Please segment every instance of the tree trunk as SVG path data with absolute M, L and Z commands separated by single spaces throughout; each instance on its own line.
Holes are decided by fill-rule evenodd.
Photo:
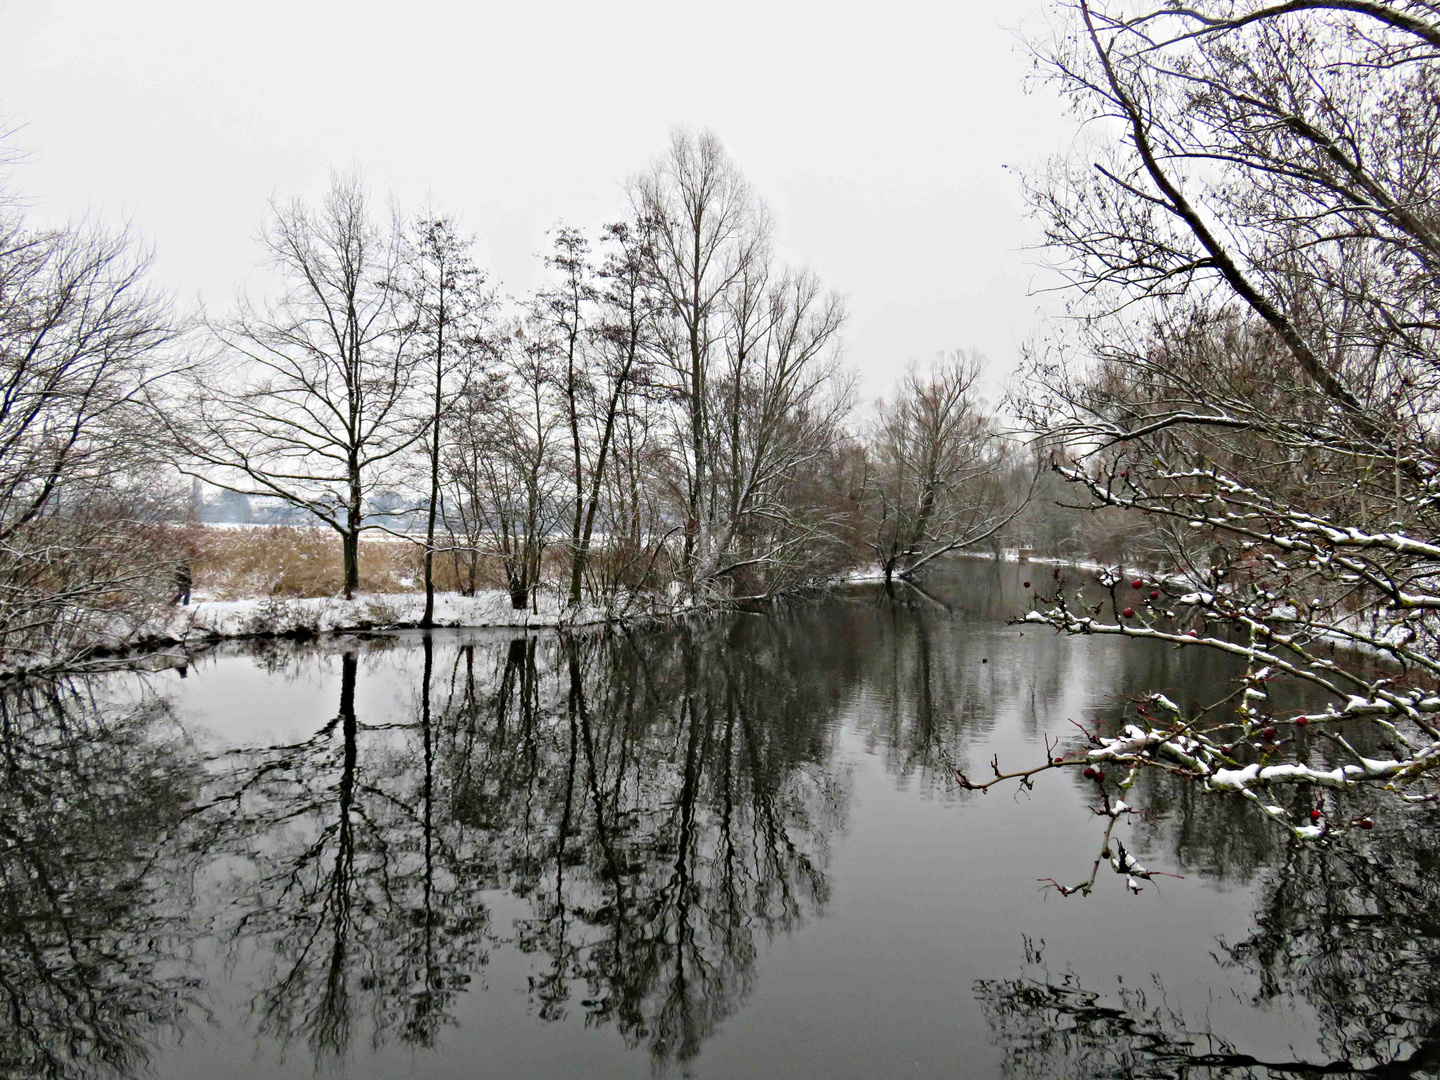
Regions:
M 570 595 L 572 604 L 579 606 L 581 598 L 583 573 L 587 559 L 605 471 L 620 401 L 637 351 L 632 337 L 625 365 L 620 372 L 609 400 L 594 472 L 591 481 L 588 504 L 582 532 L 573 554 Z
M 581 548 L 581 536 L 584 507 L 584 483 L 582 453 L 578 419 L 578 404 L 576 400 L 576 380 L 574 366 L 575 341 L 573 333 L 570 344 L 569 379 L 567 390 L 570 429 L 572 440 L 574 480 L 575 487 L 571 534 L 572 569 L 571 602 L 578 605 L 580 598 L 580 569 L 584 557 Z
M 595 505 L 593 501 L 587 509 L 585 522 L 580 538 L 573 551 L 572 560 L 570 590 L 569 594 L 572 606 L 578 606 L 581 601 L 583 573 L 588 554 L 589 543 L 594 519 Z
M 343 569 L 344 575 L 343 594 L 345 599 L 351 600 L 359 586 L 359 557 L 358 548 L 359 538 L 358 531 L 348 529 L 342 536 Z
M 359 479 L 359 466 L 352 456 L 350 464 L 350 485 L 346 527 L 342 535 L 342 546 L 344 570 L 344 599 L 351 600 L 359 586 L 359 533 L 363 521 L 362 504 L 362 491 Z
M 527 548 L 523 547 L 519 550 L 506 555 L 505 564 L 507 586 L 513 610 L 525 610 L 529 596 L 529 556 Z
M 426 543 L 424 559 L 425 604 L 420 626 L 427 629 L 433 626 L 434 602 L 434 577 L 433 570 L 437 513 L 440 491 L 440 427 L 441 395 L 440 368 L 437 360 L 436 396 L 434 413 L 432 421 L 431 466 L 431 486 L 428 511 Z
M 694 464 L 693 487 L 690 495 L 686 526 L 684 566 L 693 579 L 693 562 L 696 557 L 700 531 L 701 505 L 706 479 L 705 426 L 705 386 L 704 355 L 700 342 L 702 252 L 701 247 L 701 233 L 698 220 L 694 232 L 694 243 L 690 305 L 689 345 L 691 364 L 690 380 L 691 410 L 691 435 Z

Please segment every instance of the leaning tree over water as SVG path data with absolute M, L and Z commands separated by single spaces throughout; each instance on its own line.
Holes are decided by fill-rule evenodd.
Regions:
M 1027 617 L 1068 633 L 1113 635 L 1231 653 L 1246 665 L 1230 696 L 1203 709 L 1151 696 L 1119 737 L 1097 736 L 1057 767 L 1083 767 L 1128 785 L 1138 768 L 1162 768 L 1250 800 L 1299 840 L 1321 839 L 1371 819 L 1339 813 L 1326 792 L 1371 783 L 1404 800 L 1435 800 L 1440 750 L 1440 563 L 1437 279 L 1440 155 L 1440 5 L 1429 3 L 1266 3 L 1220 0 L 1184 5 L 1079 0 L 1059 6 L 1064 22 L 1054 40 L 1035 46 L 1041 73 L 1069 104 L 1087 137 L 1028 184 L 1053 262 L 1075 296 L 1073 325 L 1033 350 L 1025 417 L 1050 445 L 1064 447 L 1056 468 L 1092 506 L 1127 510 L 1168 544 L 1171 568 L 1158 578 L 1110 575 L 1108 602 L 1089 608 L 1060 588 Z M 1329 698 L 1319 709 L 1289 710 L 1272 702 L 1274 678 L 1304 682 Z

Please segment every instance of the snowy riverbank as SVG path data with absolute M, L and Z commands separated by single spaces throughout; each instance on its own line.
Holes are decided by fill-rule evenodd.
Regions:
M 198 596 L 190 605 L 158 608 L 140 622 L 116 623 L 97 643 L 78 655 L 10 656 L 0 663 L 0 678 L 127 664 L 158 654 L 178 655 L 225 640 L 274 637 L 304 638 L 322 634 L 416 628 L 425 610 L 423 592 L 361 594 L 350 600 L 334 597 L 210 600 Z M 504 590 L 488 590 L 469 597 L 456 593 L 436 593 L 433 625 L 440 628 L 560 629 L 665 617 L 677 613 L 634 604 L 622 609 L 607 609 L 595 605 L 569 606 L 554 594 L 542 594 L 529 609 L 515 610 Z
M 174 610 L 157 635 L 181 643 L 219 638 L 305 633 L 316 633 L 418 626 L 424 611 L 424 594 L 416 593 L 361 594 L 350 600 L 337 597 L 250 599 L 230 601 L 201 600 Z M 514 610 L 507 592 L 489 589 L 469 597 L 454 592 L 435 594 L 434 624 L 441 627 L 548 628 L 591 625 L 611 620 L 613 614 L 593 605 L 570 607 L 551 594 L 539 597 L 531 608 Z

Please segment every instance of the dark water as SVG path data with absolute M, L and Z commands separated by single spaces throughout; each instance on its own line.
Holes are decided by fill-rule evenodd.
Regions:
M 1048 569 L 974 563 L 890 600 L 872 591 L 771 617 L 741 616 L 621 635 L 404 634 L 216 654 L 179 673 L 125 674 L 9 689 L 0 700 L 0 1073 L 6 1076 L 311 1077 L 775 1076 L 1158 1077 L 1440 1075 L 1440 835 L 1431 816 L 1387 817 L 1366 840 L 1296 851 L 1243 804 L 1146 779 L 1129 800 L 1155 811 L 1117 834 L 1148 866 L 1176 873 L 1132 896 L 1107 872 L 1091 897 L 1060 898 L 1038 880 L 1085 878 L 1102 842 L 1091 786 L 1072 774 L 1046 774 L 1032 792 L 960 793 L 948 775 L 952 763 L 972 774 L 1041 760 L 1045 736 L 1069 736 L 1068 720 L 1115 726 L 1128 698 L 1158 687 L 1185 699 L 1222 695 L 1226 665 L 1195 650 L 1143 649 L 1110 640 L 1070 640 L 1004 623 L 1025 605 L 1020 580 Z

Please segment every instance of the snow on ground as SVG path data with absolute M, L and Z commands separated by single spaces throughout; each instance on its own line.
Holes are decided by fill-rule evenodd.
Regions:
M 1017 563 L 1030 563 L 1066 567 L 1087 572 L 1100 573 L 1117 571 L 1114 564 L 1104 564 L 1091 560 L 1066 557 L 1051 557 L 1032 554 L 1022 558 L 1018 548 L 1003 548 L 998 561 Z M 841 576 L 840 581 L 855 584 L 884 581 L 884 570 L 877 563 L 854 569 Z M 1157 578 L 1155 571 L 1136 568 L 1120 568 L 1118 572 L 1123 578 L 1141 577 L 1149 581 Z M 995 557 L 987 552 L 960 550 L 950 554 L 950 558 L 963 559 L 990 560 Z M 1177 574 L 1165 575 L 1164 581 L 1171 584 L 1189 584 L 1186 580 Z
M 844 583 L 855 584 L 882 582 L 886 579 L 882 568 L 878 566 L 871 566 L 854 569 L 843 576 Z
M 174 610 L 157 635 L 179 641 L 301 631 L 320 632 L 417 625 L 424 611 L 424 593 L 390 593 L 386 594 L 360 594 L 350 601 L 339 597 L 251 599 L 232 601 L 201 600 Z M 610 615 L 596 606 L 568 607 L 553 595 L 540 596 L 533 607 L 522 611 L 513 609 L 507 592 L 491 589 L 469 598 L 453 592 L 435 594 L 434 622 L 439 627 L 548 627 L 589 625 L 607 621 Z
M 360 594 L 350 601 L 339 597 L 292 598 L 278 597 L 223 601 L 196 597 L 190 605 L 158 608 L 137 623 L 117 620 L 106 637 L 94 643 L 101 652 L 83 659 L 58 653 L 51 655 L 0 656 L 0 679 L 57 670 L 72 670 L 129 664 L 148 656 L 181 657 L 186 649 L 223 639 L 274 636 L 309 636 L 322 633 L 417 628 L 424 611 L 424 594 L 420 592 Z M 434 626 L 444 628 L 558 629 L 665 618 L 683 613 L 688 605 L 676 604 L 667 609 L 654 598 L 608 608 L 592 605 L 570 606 L 555 594 L 542 594 L 530 608 L 516 611 L 504 590 L 488 590 L 469 598 L 450 591 L 435 594 Z

